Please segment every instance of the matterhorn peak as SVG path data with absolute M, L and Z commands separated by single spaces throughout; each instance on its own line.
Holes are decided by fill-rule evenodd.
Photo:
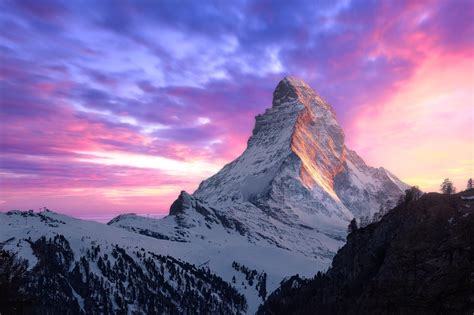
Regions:
M 312 106 L 317 106 L 329 111 L 334 114 L 334 112 L 329 104 L 328 104 L 321 98 L 319 94 L 306 83 L 304 81 L 292 76 L 287 76 L 279 82 L 276 88 L 273 93 L 273 101 L 272 103 L 273 107 L 278 107 L 284 105 L 291 105 L 298 104 L 303 105 L 307 107 Z
M 291 76 L 287 76 L 279 82 L 276 88 L 273 93 L 274 106 L 276 100 L 277 104 L 283 101 L 287 101 L 293 99 L 297 99 L 303 90 L 311 90 L 311 88 L 303 81 Z
M 406 186 L 395 178 L 391 178 L 381 171 L 368 167 L 356 153 L 347 149 L 344 142 L 345 136 L 330 105 L 326 102 L 305 82 L 289 75 L 281 80 L 274 91 L 272 107 L 256 117 L 256 123 L 246 149 L 242 155 L 215 175 L 203 182 L 193 196 L 214 205 L 223 205 L 248 202 L 270 213 L 282 212 L 282 208 L 296 209 L 300 212 L 310 214 L 319 213 L 345 221 L 354 216 L 369 215 L 377 211 L 382 199 L 396 199 L 402 193 L 401 188 Z

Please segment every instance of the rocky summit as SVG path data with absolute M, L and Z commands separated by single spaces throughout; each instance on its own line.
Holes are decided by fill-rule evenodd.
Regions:
M 274 91 L 272 107 L 256 117 L 256 123 L 246 149 L 243 154 L 212 177 L 202 182 L 193 194 L 181 193 L 180 202 L 174 202 L 170 212 L 170 218 L 163 219 L 163 226 L 154 226 L 157 233 L 170 232 L 169 238 L 186 238 L 189 234 L 213 241 L 207 227 L 217 224 L 243 235 L 252 242 L 264 242 L 270 245 L 298 252 L 303 255 L 328 262 L 345 238 L 347 223 L 354 217 L 370 217 L 383 206 L 394 203 L 408 186 L 384 168 L 370 168 L 355 152 L 347 148 L 344 142 L 344 132 L 337 122 L 335 114 L 330 105 L 303 81 L 290 77 L 281 80 Z M 130 229 L 134 223 L 118 220 L 115 224 Z M 211 219 L 211 214 L 221 221 Z
M 239 158 L 227 165 L 218 173 L 202 183 L 193 195 L 198 198 L 221 208 L 233 208 L 236 204 L 249 203 L 277 220 L 287 222 L 296 222 L 325 231 L 332 231 L 341 227 L 345 228 L 349 219 L 353 217 L 370 216 L 389 200 L 393 202 L 409 187 L 385 169 L 369 167 L 355 152 L 348 149 L 344 142 L 344 132 L 337 122 L 333 109 L 312 89 L 304 82 L 292 77 L 287 77 L 278 84 L 274 92 L 272 106 L 264 114 L 256 116 L 256 123 L 246 150 Z

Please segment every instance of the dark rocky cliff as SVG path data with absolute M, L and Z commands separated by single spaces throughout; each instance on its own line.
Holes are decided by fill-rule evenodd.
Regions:
M 280 288 L 273 293 L 259 311 L 260 314 L 357 314 L 378 313 L 403 314 L 407 313 L 426 314 L 473 314 L 474 308 L 474 189 L 454 195 L 443 195 L 434 193 L 425 194 L 418 200 L 399 205 L 387 214 L 381 221 L 355 231 L 348 235 L 347 244 L 339 250 L 333 261 L 332 266 L 326 274 L 319 273 L 310 281 L 295 276 L 284 282 Z

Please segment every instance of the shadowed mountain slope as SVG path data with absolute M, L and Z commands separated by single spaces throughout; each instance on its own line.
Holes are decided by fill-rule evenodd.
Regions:
M 347 244 L 338 251 L 327 274 L 318 273 L 312 280 L 304 280 L 295 276 L 282 283 L 281 287 L 273 293 L 260 309 L 258 314 L 410 314 L 471 314 L 474 310 L 474 189 L 455 195 L 444 195 L 433 193 L 423 195 L 419 200 L 402 204 L 391 211 L 379 222 L 357 230 L 348 235 Z

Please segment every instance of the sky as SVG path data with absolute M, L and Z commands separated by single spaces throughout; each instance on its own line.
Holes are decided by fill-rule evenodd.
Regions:
M 0 0 L 0 210 L 47 208 L 79 217 L 103 221 L 125 211 L 162 216 L 181 190 L 194 191 L 198 184 L 235 158 L 244 150 L 254 124 L 254 117 L 271 106 L 272 90 L 285 75 L 292 75 L 304 80 L 332 105 L 345 132 L 347 146 L 355 150 L 373 167 L 384 166 L 406 182 L 427 191 L 437 191 L 442 180 L 448 176 L 461 191 L 469 177 L 474 177 L 474 1 L 451 0 L 437 1 L 193 1 L 189 0 L 157 1 L 16 1 Z

